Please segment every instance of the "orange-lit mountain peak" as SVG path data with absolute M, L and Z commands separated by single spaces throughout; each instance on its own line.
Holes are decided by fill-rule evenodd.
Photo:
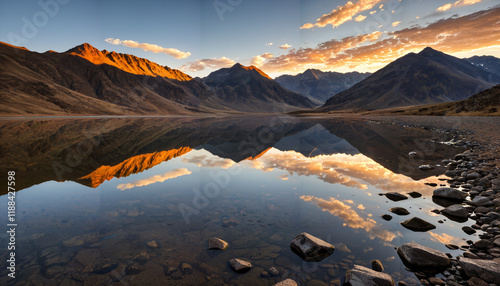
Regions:
M 65 53 L 81 57 L 96 65 L 107 64 L 118 68 L 127 72 L 139 75 L 159 76 L 181 81 L 188 81 L 192 79 L 192 77 L 178 70 L 159 65 L 146 59 L 127 54 L 123 54 L 112 51 L 110 52 L 106 50 L 101 51 L 87 43 L 85 43 L 69 50 Z
M 246 160 L 255 160 L 259 158 L 269 151 L 272 147 L 269 147 L 263 151 L 259 154 L 258 154 L 254 157 L 250 156 L 250 157 L 243 159 Z
M 189 147 L 181 147 L 181 148 L 140 155 L 132 157 L 114 166 L 107 166 L 105 165 L 100 167 L 90 174 L 78 179 L 85 181 L 90 180 L 89 184 L 92 188 L 96 188 L 105 181 L 114 178 L 126 177 L 130 175 L 142 172 L 165 161 L 184 155 L 193 149 Z
M 13 45 L 0 41 L 0 45 L 3 45 L 18 49 L 20 49 L 24 50 L 29 51 L 27 48 Z
M 232 67 L 238 67 L 247 70 L 251 71 L 255 71 L 259 73 L 262 76 L 272 80 L 272 78 L 270 77 L 264 72 L 258 68 L 252 65 L 248 66 L 244 66 L 238 63 L 237 63 Z

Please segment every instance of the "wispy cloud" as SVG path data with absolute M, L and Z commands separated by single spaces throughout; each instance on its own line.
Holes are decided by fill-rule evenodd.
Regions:
M 453 3 L 449 3 L 439 7 L 438 9 L 436 10 L 441 12 L 446 11 L 454 7 L 458 7 L 471 5 L 482 2 L 484 0 L 459 0 Z
M 165 181 L 171 179 L 186 175 L 191 174 L 191 170 L 190 172 L 187 168 L 179 168 L 181 169 L 177 169 L 164 173 L 165 174 L 156 175 L 143 179 L 136 181 L 131 183 L 121 184 L 117 186 L 117 189 L 122 190 L 130 189 L 136 187 L 146 186 L 152 184 Z
M 269 43 L 267 43 L 266 46 L 272 46 L 274 44 L 271 42 Z
M 166 48 L 153 44 L 145 43 L 141 43 L 131 40 L 123 40 L 111 38 L 104 40 L 111 44 L 116 45 L 120 45 L 132 48 L 138 48 L 147 51 L 155 53 L 163 53 L 172 56 L 177 59 L 183 59 L 188 57 L 192 54 L 189 52 L 183 52 L 177 49 L 170 48 Z
M 394 27 L 398 26 L 401 22 L 402 21 L 396 21 L 392 23 L 392 27 Z
M 337 27 L 346 22 L 352 20 L 354 16 L 361 12 L 371 9 L 383 0 L 360 0 L 355 3 L 348 1 L 344 6 L 339 6 L 335 9 L 333 9 L 330 13 L 322 15 L 319 19 L 318 17 L 315 24 L 309 23 L 304 24 L 300 29 L 310 29 L 314 27 L 324 27 L 327 25 L 332 25 L 333 28 Z
M 285 50 L 286 50 L 292 47 L 292 45 L 286 44 L 279 46 L 280 49 Z
M 457 53 L 489 47 L 499 46 L 500 30 L 497 25 L 500 20 L 500 7 L 460 17 L 453 17 L 438 21 L 425 27 L 414 27 L 386 33 L 376 32 L 370 34 L 348 37 L 339 40 L 335 39 L 321 43 L 312 48 L 298 48 L 290 50 L 287 54 L 274 57 L 263 63 L 261 68 L 267 73 L 278 72 L 299 72 L 311 67 L 323 69 L 343 68 L 347 67 L 352 69 L 361 66 L 373 70 L 379 69 L 390 62 L 410 52 L 417 52 L 428 46 L 447 53 Z
M 361 22 L 367 18 L 366 16 L 362 15 L 358 15 L 355 19 L 356 22 Z
M 209 68 L 216 69 L 229 67 L 233 66 L 236 62 L 226 57 L 222 57 L 220 58 L 198 59 L 197 58 L 195 62 L 190 62 L 186 64 L 181 66 L 180 69 L 183 70 L 194 72 L 201 71 L 205 70 L 205 68 Z

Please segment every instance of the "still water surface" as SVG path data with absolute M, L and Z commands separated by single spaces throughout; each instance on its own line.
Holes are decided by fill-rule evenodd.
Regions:
M 4 230 L 1 235 L 1 283 L 24 285 L 270 285 L 289 277 L 305 285 L 307 281 L 318 280 L 331 285 L 343 283 L 344 272 L 354 264 L 369 266 L 372 259 L 379 259 L 395 280 L 417 284 L 414 274 L 406 270 L 394 248 L 411 241 L 456 255 L 459 251 L 451 251 L 443 245 L 449 243 L 464 245 L 466 239 L 474 239 L 460 230 L 468 222 L 455 222 L 430 211 L 443 208 L 432 201 L 431 194 L 435 188 L 424 183 L 443 184 L 444 166 L 430 171 L 418 170 L 420 164 L 439 165 L 442 160 L 464 150 L 438 143 L 451 138 L 425 130 L 380 124 L 362 119 L 301 119 L 286 117 L 235 117 L 231 118 L 104 118 L 33 120 L 0 120 L 0 161 L 3 186 L 7 185 L 6 174 L 10 169 L 16 172 L 16 223 L 16 280 L 5 277 L 8 238 Z M 292 239 L 301 232 L 307 232 L 336 246 L 335 252 L 322 262 L 305 262 L 291 251 L 289 245 Z M 436 225 L 437 229 L 427 232 L 413 232 L 401 226 L 400 222 L 416 215 Z M 233 272 L 226 261 L 232 258 L 240 258 L 251 262 L 255 267 L 244 275 Z M 423 197 L 394 202 L 379 194 L 393 191 L 402 193 L 419 192 Z M 225 251 L 207 250 L 207 240 L 215 235 L 230 244 Z M 7 197 L 5 188 L 0 199 L 0 208 L 6 227 Z M 397 205 L 411 211 L 409 216 L 398 216 L 387 211 Z M 277 277 L 262 277 L 261 272 L 273 266 L 281 272 Z M 394 218 L 387 222 L 380 217 L 390 213 Z M 409 151 L 418 151 L 418 157 L 408 157 Z

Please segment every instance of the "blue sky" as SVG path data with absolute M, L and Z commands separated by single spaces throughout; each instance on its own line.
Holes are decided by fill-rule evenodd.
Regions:
M 474 54 L 491 54 L 500 57 L 499 46 L 478 36 L 468 42 L 476 42 L 475 46 L 463 44 L 457 41 L 457 32 L 450 32 L 451 24 L 424 29 L 436 21 L 456 18 L 454 24 L 467 23 L 463 27 L 477 30 L 479 24 L 472 25 L 473 17 L 460 19 L 478 11 L 487 10 L 499 4 L 497 0 L 364 0 L 340 1 L 312 0 L 308 1 L 286 0 L 251 1 L 245 0 L 123 1 L 107 0 L 103 1 L 57 0 L 23 1 L 0 0 L 0 41 L 22 46 L 34 51 L 43 52 L 47 50 L 63 52 L 86 41 L 98 49 L 136 55 L 173 68 L 178 68 L 194 76 L 205 76 L 216 69 L 239 62 L 245 65 L 254 64 L 273 76 L 285 73 L 297 73 L 311 67 L 324 70 L 347 71 L 374 71 L 403 54 L 421 49 L 427 45 L 458 56 L 468 56 Z M 404 44 L 388 50 L 389 38 L 401 38 L 405 34 Z M 415 37 L 418 31 L 411 35 L 407 32 L 398 32 L 412 27 L 422 29 L 426 39 Z M 500 39 L 500 31 L 485 27 L 484 33 Z M 498 12 L 480 16 L 486 19 L 496 19 Z M 433 37 L 445 37 L 437 42 L 429 40 Z M 146 50 L 131 46 L 145 44 Z M 326 14 L 325 20 L 317 21 L 321 16 Z M 368 46 L 372 50 L 368 55 Z

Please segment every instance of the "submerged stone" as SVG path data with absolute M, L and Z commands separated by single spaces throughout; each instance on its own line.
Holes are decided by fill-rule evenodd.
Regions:
M 330 255 L 334 252 L 335 248 L 334 246 L 316 237 L 304 232 L 300 234 L 292 241 L 290 245 L 291 249 L 303 259 L 307 261 L 320 261 L 324 259 Z
M 208 249 L 215 249 L 224 250 L 228 247 L 228 243 L 225 241 L 216 237 L 213 237 L 208 240 Z
M 345 285 L 356 286 L 394 286 L 395 283 L 391 276 L 385 273 L 380 272 L 358 265 L 354 265 L 354 267 L 347 272 L 345 278 Z
M 252 268 L 252 264 L 250 262 L 235 258 L 234 258 L 230 260 L 229 261 L 229 262 L 234 271 L 239 272 L 245 272 L 251 269 Z

